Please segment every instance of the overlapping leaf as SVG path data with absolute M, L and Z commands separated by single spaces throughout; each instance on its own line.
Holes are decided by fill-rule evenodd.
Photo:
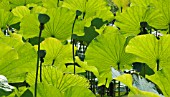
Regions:
M 24 6 L 28 4 L 33 3 L 37 4 L 41 3 L 41 0 L 7 0 L 9 1 L 11 6 L 14 7 L 20 6 Z
M 25 16 L 30 14 L 30 10 L 25 6 L 19 6 L 15 8 L 12 10 L 12 12 L 14 15 L 15 16 L 19 18 L 20 20 Z
M 114 79 L 117 80 L 128 86 L 130 90 L 130 92 L 128 96 L 129 97 L 160 97 L 160 96 L 154 93 L 140 90 L 132 85 L 132 76 L 129 74 L 126 74 L 119 76 L 116 78 Z
M 64 63 L 70 62 L 71 61 L 72 63 L 72 48 L 71 50 L 72 46 L 70 44 L 66 45 L 64 45 L 61 43 L 62 42 L 54 38 L 48 38 L 44 40 L 41 44 L 42 49 L 46 50 L 46 55 L 44 59 L 45 63 L 43 64 L 50 65 L 54 65 L 58 67 L 56 68 L 64 69 L 65 67 Z
M 111 71 L 110 66 L 112 66 L 117 69 L 118 69 L 118 64 L 121 70 L 122 69 L 129 65 L 132 61 L 132 60 L 130 59 L 134 57 L 130 54 L 125 53 L 124 49 L 126 38 L 123 36 L 119 34 L 113 33 L 107 33 L 100 36 L 99 36 L 95 39 L 92 42 L 87 49 L 86 54 L 86 60 L 88 65 L 92 65 L 96 67 L 99 71 L 99 73 L 106 73 L 111 75 Z M 110 77 L 111 79 L 111 76 Z
M 148 66 L 155 70 L 156 70 L 157 64 L 157 60 L 159 60 L 159 61 L 158 65 L 159 63 L 160 68 L 165 67 L 167 67 L 170 62 L 169 59 L 170 50 L 168 49 L 170 45 L 169 40 L 170 42 L 169 38 L 170 36 L 168 35 L 163 36 L 160 40 L 157 40 L 154 35 L 141 35 L 136 37 L 131 40 L 130 41 L 127 47 L 126 46 L 126 51 L 127 53 L 131 53 L 134 54 L 138 56 L 140 61 L 138 62 L 143 62 L 148 64 Z
M 42 77 L 42 82 L 45 83 L 49 84 L 60 90 L 60 92 L 65 92 L 65 91 L 73 86 L 80 86 L 86 88 L 90 87 L 89 86 L 89 83 L 87 79 L 78 75 L 64 73 L 60 70 L 56 68 L 51 66 L 48 66 L 43 68 Z M 35 78 L 35 74 L 33 73 L 31 74 L 29 74 L 26 81 L 32 86 L 34 85 L 34 80 L 31 79 L 34 78 Z
M 5 28 L 8 24 L 9 25 L 16 23 L 14 20 L 14 17 L 12 13 L 3 9 L 0 9 L 0 28 L 4 28 L 3 27 Z
M 163 16 L 157 19 L 158 20 L 153 21 L 154 25 L 153 26 L 158 29 L 167 29 L 167 32 L 170 33 L 170 29 L 169 31 L 170 27 L 170 16 L 169 12 L 170 14 L 170 9 L 169 4 L 170 6 L 170 1 L 168 0 L 157 0 L 159 1 L 154 3 L 154 5 L 158 8 L 156 9 L 161 11 L 158 13 L 162 15 Z
M 64 93 L 64 97 L 97 97 L 92 93 L 93 92 L 88 89 L 83 87 L 78 86 L 80 87 L 74 87 L 74 86 L 66 90 L 65 95 Z M 82 91 L 83 91 L 83 92 L 82 93 Z
M 4 36 L 4 38 L 1 38 L 0 41 L 1 44 L 8 45 L 12 50 L 9 52 L 9 50 L 7 49 L 4 49 L 4 53 L 7 50 L 8 52 L 9 53 L 4 54 L 6 55 L 2 57 L 0 69 L 0 73 L 6 76 L 9 80 L 9 82 L 12 82 L 23 81 L 25 77 L 25 73 L 30 71 L 35 70 L 36 58 L 36 53 L 32 46 L 28 43 L 22 43 L 19 38 L 15 36 L 11 37 L 8 37 Z M 2 50 L 1 52 L 3 52 Z
M 146 22 L 151 26 L 155 25 L 159 25 L 160 24 L 156 24 L 152 22 L 156 20 L 161 16 L 159 13 L 160 12 L 152 8 L 148 8 L 137 6 L 133 6 L 129 8 L 126 10 L 127 11 L 120 14 L 117 17 L 116 15 L 116 20 L 115 25 L 119 27 L 122 33 L 128 34 L 135 35 L 139 34 L 141 32 L 140 28 L 141 29 L 140 23 L 142 22 Z
M 168 68 L 164 68 L 161 70 L 157 72 L 153 75 L 149 76 L 147 76 L 148 79 L 155 83 L 155 84 L 159 86 L 159 87 L 162 91 L 165 97 L 166 97 L 170 96 L 170 86 L 169 88 L 170 85 L 169 80 L 170 82 L 170 78 L 169 73 L 170 75 L 169 66 Z
M 20 25 L 20 29 L 19 33 L 26 39 L 38 36 L 39 34 L 39 26 L 40 24 L 38 20 L 38 15 L 34 14 L 30 14 L 24 17 L 23 18 Z
M 49 37 L 51 36 L 56 38 L 60 40 L 65 40 L 71 36 L 72 29 L 72 25 L 75 17 L 74 13 L 70 12 L 68 9 L 64 8 L 51 8 L 53 9 L 48 9 L 47 11 L 47 15 L 51 16 L 50 17 L 50 19 L 48 23 L 46 25 L 45 23 L 45 28 L 42 34 L 43 37 Z

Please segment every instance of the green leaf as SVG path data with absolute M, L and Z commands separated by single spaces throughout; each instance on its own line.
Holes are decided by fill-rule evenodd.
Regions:
M 79 59 L 79 57 L 75 57 L 76 61 L 81 67 L 82 68 L 88 71 L 94 72 L 93 73 L 97 78 L 99 75 L 98 69 L 94 66 L 89 66 L 85 60 L 84 62 Z
M 58 89 L 52 85 L 51 84 L 43 83 L 38 83 L 37 86 L 37 97 L 63 97 L 63 94 L 58 90 L 60 89 Z M 32 93 L 34 91 L 34 87 L 31 87 L 30 91 L 31 89 Z
M 72 30 L 72 26 L 75 16 L 74 14 L 67 9 L 65 8 L 51 8 L 53 9 L 48 9 L 47 11 L 47 15 L 51 16 L 50 17 L 50 21 L 46 24 L 45 25 L 45 29 L 43 30 L 42 37 L 54 37 L 60 40 L 65 40 L 71 36 Z
M 13 12 L 14 16 L 18 17 L 21 21 L 23 17 L 30 14 L 30 10 L 25 6 L 19 6 L 13 9 L 12 10 L 12 14 Z
M 168 58 L 170 57 L 169 55 L 170 51 L 169 49 L 167 49 L 170 45 L 169 41 L 170 36 L 169 35 L 165 35 L 159 39 L 158 41 L 154 35 L 150 35 L 151 34 L 147 35 L 143 35 L 137 36 L 135 38 L 131 39 L 129 43 L 126 48 L 126 52 L 129 53 L 131 53 L 137 56 L 138 56 L 138 58 L 137 62 L 142 62 L 147 63 L 149 67 L 153 69 L 155 72 L 156 70 L 157 64 L 157 60 L 159 60 L 159 63 L 158 63 L 160 67 L 159 68 L 159 69 L 165 67 L 167 67 L 170 62 Z
M 0 5 L 0 9 L 4 9 L 4 10 L 8 11 L 12 8 L 11 7 L 8 0 L 1 0 Z
M 118 7 L 119 11 L 121 12 L 126 10 L 130 2 L 130 0 L 112 0 L 114 4 Z
M 49 8 L 55 8 L 59 7 L 60 4 L 58 3 L 62 2 L 60 0 L 42 0 L 43 4 L 44 7 Z M 61 2 L 57 2 L 59 1 L 60 1 Z
M 140 33 L 141 32 L 141 28 L 140 23 L 142 22 L 146 22 L 151 26 L 155 23 L 152 23 L 156 20 L 157 20 L 158 17 L 160 17 L 159 11 L 155 11 L 155 9 L 153 8 L 148 8 L 136 6 L 131 6 L 133 7 L 130 7 L 124 12 L 116 16 L 116 20 L 115 25 L 119 27 L 121 32 L 125 34 L 136 35 Z
M 89 0 L 91 1 L 83 0 L 73 0 L 75 1 L 71 0 L 66 0 L 64 1 L 62 6 L 72 10 L 73 10 L 75 13 L 77 9 L 78 10 L 82 12 L 87 12 L 85 13 L 90 14 L 98 10 L 104 10 L 108 9 L 107 2 L 104 0 L 99 0 L 101 1 L 95 0 Z
M 20 29 L 19 33 L 26 39 L 35 37 L 39 35 L 39 26 L 40 24 L 38 20 L 38 15 L 36 14 L 30 14 L 24 17 L 23 18 L 20 25 Z
M 45 7 L 40 6 L 36 6 L 32 8 L 34 9 L 31 10 L 31 13 L 35 13 L 39 14 L 40 13 L 45 14 L 47 10 Z
M 160 96 L 154 93 L 140 90 L 132 85 L 132 80 L 133 82 L 132 77 L 130 74 L 124 74 L 120 76 L 119 76 L 116 78 L 114 79 L 117 80 L 128 86 L 130 90 L 130 92 L 128 96 L 129 97 L 160 97 Z
M 90 65 L 94 66 L 98 69 L 99 73 L 104 72 L 102 73 L 106 73 L 110 72 L 108 75 L 111 75 L 111 69 L 109 68 L 112 66 L 117 69 L 118 69 L 118 64 L 120 69 L 123 69 L 129 66 L 130 68 L 129 64 L 133 63 L 132 62 L 132 58 L 134 58 L 134 56 L 130 54 L 125 53 L 124 46 L 125 46 L 126 38 L 123 36 L 119 34 L 113 33 L 107 33 L 99 36 L 90 43 L 89 47 L 88 47 L 86 52 L 86 56 L 85 60 L 86 60 L 88 65 Z M 110 76 L 106 76 L 108 77 Z
M 8 50 L 7 48 L 2 48 L 1 53 L 4 52 L 7 50 L 8 52 L 4 55 L 3 56 L 0 63 L 0 74 L 2 74 L 6 76 L 9 80 L 9 82 L 19 82 L 24 80 L 26 72 L 29 72 L 35 70 L 36 58 L 36 53 L 33 47 L 28 43 L 22 43 L 17 36 L 13 35 L 15 36 L 10 37 L 6 37 L 6 36 L 0 39 L 0 44 L 7 45 L 8 45 Z M 9 51 L 9 48 L 13 49 L 9 52 Z M 2 50 L 4 49 L 4 51 Z
M 130 0 L 131 2 L 131 6 L 138 6 L 145 7 L 149 7 L 153 6 L 153 3 L 159 1 L 157 0 Z
M 15 21 L 14 23 L 14 17 L 12 13 L 3 9 L 0 9 L 0 28 L 4 28 L 8 25 L 10 25 L 16 23 Z
M 61 41 L 58 40 L 54 38 L 46 38 L 41 44 L 41 49 L 46 50 L 46 55 L 44 59 L 44 64 L 58 66 L 56 67 L 60 69 L 64 69 L 66 68 L 64 64 L 71 61 L 72 63 L 72 48 L 71 44 L 65 45 L 62 44 Z
M 96 97 L 93 93 L 93 92 L 86 88 L 78 86 L 74 86 L 70 88 L 65 91 L 64 96 L 65 97 Z
M 43 72 L 42 73 L 42 82 L 45 83 L 52 85 L 56 88 L 60 90 L 60 92 L 64 92 L 68 89 L 73 86 L 81 86 L 87 88 L 89 87 L 89 83 L 87 79 L 78 75 L 64 73 L 60 70 L 54 67 L 50 66 L 44 66 L 46 67 L 42 68 Z M 35 74 L 34 73 L 30 73 L 30 75 L 29 73 L 26 80 L 32 87 L 34 84 L 34 80 L 31 79 L 35 78 Z
M 34 3 L 37 4 L 41 3 L 41 0 L 9 0 L 11 6 L 14 7 L 20 6 L 24 6 L 28 4 Z
M 149 76 L 146 77 L 153 82 L 160 88 L 164 95 L 166 97 L 170 96 L 170 86 L 169 88 L 170 85 L 169 80 L 170 82 L 170 78 L 169 73 L 170 75 L 169 66 L 168 68 L 164 68 L 161 70 L 157 72 L 153 75 Z
M 170 13 L 169 15 L 170 11 L 170 7 L 169 9 L 170 1 L 168 0 L 159 0 L 153 4 L 157 7 L 157 10 L 159 10 L 159 14 L 163 15 L 161 16 L 163 17 L 157 18 L 158 19 L 152 22 L 156 25 L 152 25 L 156 28 L 159 29 L 167 29 L 167 32 L 170 33 Z

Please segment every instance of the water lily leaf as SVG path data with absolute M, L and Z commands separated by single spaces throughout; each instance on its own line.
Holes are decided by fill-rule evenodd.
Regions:
M 63 97 L 63 94 L 58 90 L 60 89 L 58 89 L 52 85 L 51 84 L 43 83 L 38 83 L 37 86 L 37 97 Z M 33 94 L 34 89 L 33 85 L 30 90 L 32 91 Z
M 16 39 L 13 37 L 6 37 L 5 35 L 5 38 L 1 38 L 0 41 L 1 44 L 8 45 L 9 47 L 5 49 L 4 50 L 0 52 L 3 54 L 2 52 L 6 52 L 4 51 L 6 50 L 10 50 L 8 48 L 10 47 L 12 50 L 4 55 L 2 59 L 0 63 L 1 63 L 0 69 L 0 73 L 6 76 L 9 80 L 9 82 L 19 82 L 24 80 L 26 72 L 29 72 L 35 70 L 36 58 L 36 53 L 33 47 L 28 43 L 24 43 L 20 42 L 20 41 L 17 37 Z
M 144 35 L 136 36 L 135 38 L 131 39 L 129 43 L 126 48 L 126 52 L 129 53 L 131 53 L 139 57 L 139 58 L 138 62 L 142 62 L 147 63 L 149 67 L 153 69 L 155 72 L 157 67 L 157 61 L 160 67 L 159 69 L 165 67 L 170 63 L 169 58 L 169 56 L 170 50 L 166 48 L 169 48 L 170 44 L 169 43 L 170 40 L 169 39 L 170 36 L 169 35 L 165 35 L 159 40 L 157 40 L 155 36 L 150 34 L 148 35 Z
M 99 1 L 95 0 L 89 0 L 91 1 L 83 0 L 73 0 L 75 1 L 71 0 L 66 0 L 64 1 L 62 6 L 70 9 L 74 11 L 75 13 L 77 9 L 78 10 L 82 12 L 85 12 L 90 14 L 91 12 L 95 12 L 97 10 L 103 10 L 107 9 L 107 5 L 106 1 L 102 0 Z
M 8 11 L 12 8 L 11 7 L 8 0 L 1 0 L 0 5 L 0 9 L 4 9 L 4 10 Z
M 38 20 L 38 15 L 36 14 L 30 14 L 24 17 L 23 18 L 20 24 L 20 29 L 19 33 L 26 39 L 35 37 L 39 35 L 39 26 L 40 24 Z
M 159 14 L 160 14 L 163 16 L 159 18 L 155 21 L 153 21 L 155 28 L 160 29 L 167 29 L 167 32 L 170 33 L 170 13 L 169 15 L 170 11 L 170 8 L 169 7 L 170 1 L 168 0 L 157 0 L 159 1 L 154 3 L 154 4 L 157 8 L 158 11 L 159 9 Z
M 45 14 L 47 10 L 45 7 L 40 6 L 36 6 L 32 8 L 34 9 L 31 10 L 31 13 L 35 13 L 40 14 L 38 13 Z
M 14 7 L 20 6 L 24 6 L 28 4 L 34 3 L 37 4 L 41 3 L 41 0 L 9 0 L 11 6 Z
M 152 0 L 130 0 L 131 2 L 131 6 L 138 6 L 145 7 L 149 7 L 153 6 L 152 2 L 153 3 L 158 1 Z
M 25 16 L 30 14 L 30 10 L 25 6 L 19 6 L 13 9 L 12 10 L 12 14 L 13 12 L 14 16 L 18 17 L 20 20 Z
M 65 97 L 96 97 L 93 93 L 93 92 L 86 88 L 78 86 L 79 87 L 76 86 L 74 86 L 70 88 L 65 91 L 64 96 Z
M 49 8 L 56 8 L 60 6 L 60 3 L 62 1 L 59 0 L 42 0 L 43 4 L 44 7 Z M 60 1 L 59 3 L 58 1 L 59 1 Z
M 158 17 L 160 17 L 159 11 L 154 11 L 155 9 L 150 8 L 150 9 L 148 8 L 136 6 L 131 6 L 133 7 L 130 7 L 124 12 L 116 16 L 116 20 L 115 25 L 119 27 L 122 33 L 126 34 L 135 35 L 139 34 L 141 32 L 140 28 L 141 30 L 141 26 L 140 23 L 143 22 L 147 22 L 151 27 L 153 24 L 152 22 L 156 20 L 157 20 Z
M 51 36 L 56 38 L 60 40 L 65 40 L 71 36 L 72 30 L 72 26 L 75 16 L 72 12 L 65 8 L 51 8 L 53 9 L 48 9 L 47 11 L 47 15 L 50 16 L 50 21 L 46 24 L 45 25 L 45 29 L 43 31 L 42 36 L 45 37 L 51 37 Z
M 160 97 L 160 96 L 154 93 L 140 90 L 132 85 L 132 80 L 133 82 L 132 76 L 129 74 L 124 74 L 120 76 L 119 76 L 116 78 L 114 79 L 117 80 L 128 86 L 130 90 L 130 94 L 129 92 L 128 97 Z
M 133 55 L 128 55 L 130 54 L 125 53 L 124 48 L 126 40 L 127 39 L 123 36 L 119 34 L 113 33 L 107 33 L 102 35 L 101 35 L 97 37 L 97 38 L 92 41 L 87 49 L 86 53 L 86 57 L 85 60 L 86 60 L 88 65 L 94 66 L 98 68 L 99 73 L 103 72 L 110 72 L 109 76 L 110 74 L 111 76 L 111 71 L 110 67 L 112 66 L 117 69 L 119 64 L 119 68 L 124 69 L 122 68 L 126 68 L 126 66 L 130 66 L 128 65 L 132 62 L 131 58 L 133 58 Z
M 157 85 L 158 85 L 159 89 L 160 88 L 164 95 L 166 97 L 170 96 L 170 86 L 169 88 L 170 85 L 169 80 L 170 82 L 170 78 L 169 73 L 170 75 L 169 66 L 168 68 L 164 68 L 161 70 L 157 72 L 153 75 L 149 76 L 146 77 L 153 82 Z
M 14 23 L 14 17 L 12 13 L 8 11 L 3 10 L 5 9 L 0 9 L 0 28 L 4 28 L 8 25 L 10 25 L 16 23 L 15 21 Z
M 62 69 L 66 68 L 64 64 L 65 63 L 69 62 L 71 61 L 72 63 L 72 46 L 71 44 L 65 45 L 62 44 L 61 41 L 58 40 L 54 38 L 46 38 L 41 44 L 42 49 L 45 50 L 46 50 L 46 55 L 44 59 L 44 64 L 57 66 L 58 68 Z
M 78 75 L 64 73 L 60 70 L 54 67 L 50 66 L 47 66 L 42 68 L 43 69 L 42 76 L 42 82 L 45 83 L 52 85 L 58 89 L 61 91 L 59 92 L 64 92 L 68 89 L 73 86 L 81 86 L 87 88 L 89 87 L 89 83 L 87 79 Z M 35 73 L 30 73 L 27 77 L 26 81 L 32 86 L 34 85 L 34 80 L 31 79 L 35 78 Z
M 98 69 L 94 66 L 89 66 L 85 60 L 84 62 L 82 61 L 77 57 L 75 57 L 76 61 L 81 67 L 82 68 L 88 71 L 94 72 L 93 73 L 97 78 L 99 75 Z
M 112 0 L 114 4 L 118 7 L 120 12 L 125 11 L 127 8 L 130 2 L 130 0 Z

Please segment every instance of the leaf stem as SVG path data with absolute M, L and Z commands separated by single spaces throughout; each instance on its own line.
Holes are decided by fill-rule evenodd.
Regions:
M 75 55 L 74 48 L 75 40 L 73 39 L 73 35 L 75 23 L 78 17 L 78 15 L 76 15 L 72 26 L 72 34 L 71 38 L 72 44 L 72 56 L 74 57 L 72 57 L 74 65 L 74 75 L 76 72 L 75 59 Z
M 37 86 L 38 76 L 39 64 L 40 50 L 40 40 L 42 32 L 42 31 L 44 28 L 44 24 L 41 23 L 40 26 L 40 31 L 38 39 L 38 48 L 37 61 L 36 69 L 36 73 L 35 86 L 34 93 L 34 97 L 37 97 Z

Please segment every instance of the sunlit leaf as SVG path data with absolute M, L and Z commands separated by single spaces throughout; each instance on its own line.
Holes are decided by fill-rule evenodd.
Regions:
M 19 6 L 17 7 L 12 10 L 12 12 L 14 15 L 15 16 L 19 18 L 20 20 L 25 16 L 30 14 L 30 11 L 27 7 L 23 6 Z
M 8 0 L 1 0 L 0 5 L 0 9 L 4 9 L 4 10 L 8 11 L 12 8 L 11 7 Z
M 159 65 L 159 69 L 165 67 L 170 63 L 169 58 L 169 56 L 170 50 L 168 49 L 170 45 L 169 41 L 170 41 L 169 35 L 164 35 L 164 36 L 159 39 L 161 40 L 157 40 L 155 36 L 153 35 L 147 34 L 149 35 L 144 35 L 136 36 L 135 38 L 131 39 L 127 47 L 126 46 L 126 51 L 127 53 L 131 53 L 138 56 L 139 58 L 139 60 L 137 61 L 147 63 L 149 67 L 156 71 L 157 65 Z
M 5 9 L 0 9 L 0 28 L 3 28 L 4 26 L 4 28 L 8 25 L 10 25 L 16 22 L 14 22 L 14 17 L 12 13 L 8 11 L 3 10 Z
M 127 8 L 130 2 L 130 0 L 112 0 L 114 4 L 118 7 L 120 12 L 125 11 Z
M 87 79 L 78 75 L 64 73 L 60 70 L 54 67 L 50 66 L 47 66 L 43 68 L 42 77 L 42 81 L 43 83 L 47 83 L 51 85 L 52 85 L 58 89 L 62 92 L 63 92 L 69 88 L 73 86 L 81 86 L 85 88 L 88 88 L 89 87 L 89 83 Z M 26 80 L 32 87 L 34 84 L 34 80 L 31 79 L 34 78 L 35 78 L 35 74 L 34 73 L 30 73 L 27 77 L 27 80 Z
M 45 23 L 45 28 L 42 34 L 43 37 L 54 37 L 60 40 L 65 40 L 71 36 L 72 29 L 72 25 L 75 17 L 75 15 L 67 9 L 65 8 L 51 8 L 53 9 L 48 9 L 47 11 L 47 15 L 51 16 L 50 17 L 50 21 L 46 24 Z
M 38 36 L 39 34 L 39 26 L 40 24 L 38 20 L 38 15 L 36 14 L 30 14 L 24 17 L 23 18 L 20 25 L 20 29 L 19 33 L 26 39 L 28 38 L 32 38 Z
M 66 45 L 64 45 L 61 43 L 62 42 L 54 38 L 48 38 L 44 40 L 41 44 L 42 49 L 45 50 L 46 50 L 46 55 L 44 59 L 45 64 L 44 62 L 44 64 L 49 65 L 54 65 L 58 67 L 56 68 L 64 69 L 65 67 L 64 63 L 70 62 L 71 61 L 72 63 L 72 46 L 70 44 Z
M 125 53 L 124 49 L 126 38 L 123 36 L 119 34 L 113 33 L 107 33 L 100 36 L 99 36 L 90 43 L 89 47 L 88 47 L 86 52 L 86 56 L 85 60 L 86 60 L 88 65 L 96 66 L 99 72 L 99 73 L 104 72 L 102 73 L 111 71 L 110 67 L 112 66 L 117 69 L 122 69 L 128 67 L 131 62 L 132 62 L 131 58 L 133 58 L 133 55 Z
M 130 94 L 129 92 L 128 97 L 160 97 L 160 96 L 154 93 L 140 90 L 132 85 L 132 80 L 133 82 L 132 76 L 129 74 L 126 74 L 119 76 L 116 78 L 114 79 L 117 80 L 128 86 L 130 90 Z
M 32 46 L 28 43 L 22 43 L 17 37 L 15 40 L 14 36 L 12 37 L 8 37 L 2 38 L 0 39 L 0 43 L 4 45 L 8 45 L 12 50 L 8 53 L 5 54 L 2 58 L 0 63 L 1 63 L 0 69 L 0 73 L 6 76 L 9 80 L 9 82 L 12 82 L 23 81 L 25 77 L 26 72 L 32 71 L 35 70 L 36 58 L 36 53 Z M 5 48 L 7 49 L 1 48 L 5 50 L 0 52 L 6 52 L 4 51 L 9 49 Z
M 66 90 L 65 94 L 64 92 L 64 97 L 96 97 L 93 93 L 93 92 L 86 88 L 82 87 L 79 86 L 79 87 L 74 86 Z
M 140 33 L 141 31 L 141 27 L 140 23 L 142 22 L 146 22 L 149 23 L 147 24 L 151 26 L 153 25 L 153 21 L 157 20 L 158 17 L 160 17 L 159 11 L 156 10 L 152 8 L 148 8 L 136 6 L 133 6 L 129 8 L 124 12 L 116 16 L 116 20 L 115 25 L 119 27 L 122 33 L 133 35 L 136 35 Z
M 170 86 L 169 88 L 170 85 L 169 80 L 170 82 L 170 78 L 169 73 L 170 75 L 169 66 L 168 68 L 164 68 L 161 70 L 157 72 L 153 75 L 149 76 L 146 77 L 153 82 L 157 85 L 158 85 L 159 89 L 160 88 L 164 95 L 166 97 L 170 96 Z

